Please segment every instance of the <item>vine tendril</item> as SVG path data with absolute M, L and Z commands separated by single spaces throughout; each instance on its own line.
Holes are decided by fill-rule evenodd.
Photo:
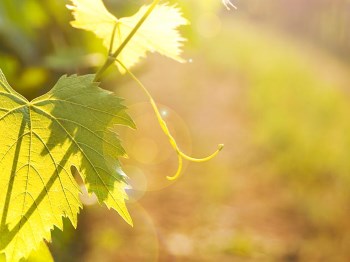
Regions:
M 195 158 L 187 155 L 181 151 L 177 144 L 175 139 L 170 132 L 165 121 L 164 121 L 156 104 L 153 98 L 149 92 L 146 88 L 136 76 L 117 58 L 120 53 L 134 35 L 139 28 L 148 17 L 154 9 L 160 0 L 154 0 L 146 12 L 141 18 L 133 29 L 119 47 L 113 53 L 113 47 L 115 35 L 117 24 L 114 26 L 111 37 L 110 47 L 108 51 L 108 56 L 103 66 L 98 71 L 95 76 L 95 81 L 97 81 L 110 65 L 115 61 L 125 70 L 138 85 L 147 96 L 157 118 L 159 124 L 164 133 L 168 138 L 169 142 L 177 154 L 178 158 L 178 167 L 175 175 L 171 176 L 167 176 L 167 180 L 175 180 L 180 177 L 183 166 L 183 159 L 193 162 L 203 162 L 208 161 L 215 157 L 223 148 L 224 146 L 223 144 L 219 144 L 216 151 L 210 155 L 206 157 L 202 158 Z
M 156 104 L 153 98 L 149 92 L 139 79 L 118 59 L 114 60 L 123 67 L 123 68 L 139 86 L 149 99 L 149 101 L 154 111 L 157 118 L 159 124 L 164 133 L 168 138 L 171 145 L 176 152 L 178 156 L 178 168 L 174 176 L 167 176 L 167 180 L 175 180 L 180 177 L 183 165 L 183 159 L 193 162 L 205 162 L 210 160 L 216 156 L 223 148 L 224 146 L 223 144 L 219 144 L 217 150 L 209 156 L 202 158 L 194 158 L 187 155 L 181 151 L 177 144 L 175 139 L 170 132 L 165 121 L 164 121 Z

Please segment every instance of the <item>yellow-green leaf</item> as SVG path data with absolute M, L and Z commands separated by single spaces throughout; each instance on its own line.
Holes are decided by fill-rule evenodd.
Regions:
M 11 88 L 0 70 L 0 220 L 0 254 L 4 253 L 8 261 L 17 261 L 22 258 L 27 258 L 31 251 L 37 249 L 44 239 L 50 241 L 50 232 L 54 226 L 62 229 L 62 216 L 68 217 L 75 227 L 77 223 L 77 215 L 82 205 L 79 199 L 80 190 L 71 172 L 73 166 L 78 170 L 89 192 L 97 195 L 100 203 L 105 203 L 107 207 L 115 209 L 128 223 L 132 223 L 125 205 L 126 194 L 124 189 L 126 185 L 124 175 L 119 166 L 118 157 L 126 155 L 113 128 L 117 125 L 135 126 L 123 107 L 121 99 L 109 92 L 101 89 L 93 81 L 95 75 L 79 76 L 63 76 L 48 93 L 30 102 Z
M 32 251 L 29 256 L 27 260 L 22 259 L 21 262 L 52 262 L 54 261 L 51 253 L 49 249 L 46 244 L 47 243 L 41 242 L 36 250 Z
M 32 251 L 27 259 L 22 258 L 21 260 L 20 258 L 20 262 L 52 262 L 54 261 L 51 253 L 48 247 L 44 241 L 39 244 L 38 248 Z M 0 254 L 0 262 L 6 262 L 5 255 L 6 254 Z
M 128 69 L 138 62 L 141 57 L 145 57 L 147 52 L 156 52 L 181 62 L 185 61 L 180 57 L 182 44 L 185 39 L 182 37 L 177 29 L 179 26 L 188 24 L 188 22 L 182 15 L 179 8 L 165 4 L 158 4 L 126 46 L 119 55 L 118 58 Z M 108 11 L 101 0 L 71 0 L 73 5 L 68 7 L 72 10 L 75 20 L 71 22 L 72 26 L 93 32 L 98 37 L 102 39 L 105 47 L 109 49 L 113 32 L 115 27 L 115 35 L 113 43 L 113 48 L 114 52 L 118 48 L 148 9 L 148 6 L 142 6 L 138 12 L 132 16 L 118 19 L 110 13 Z M 120 72 L 124 73 L 126 71 L 117 63 Z

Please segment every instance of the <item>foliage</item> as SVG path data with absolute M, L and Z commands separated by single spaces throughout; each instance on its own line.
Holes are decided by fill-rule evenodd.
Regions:
M 165 4 L 160 4 L 155 7 L 132 39 L 128 42 L 126 47 L 118 54 L 118 58 L 128 69 L 139 61 L 141 57 L 145 57 L 147 52 L 158 52 L 175 60 L 181 62 L 186 61 L 179 56 L 181 52 L 181 44 L 184 40 L 176 29 L 179 26 L 188 24 L 188 22 L 181 14 L 178 8 L 171 7 Z M 97 37 L 101 38 L 105 47 L 110 49 L 111 54 L 119 48 L 147 11 L 150 6 L 142 6 L 138 12 L 130 17 L 117 18 L 108 12 L 101 0 L 72 0 L 73 5 L 68 7 L 72 9 L 75 20 L 71 23 L 74 27 L 90 31 L 95 33 Z M 125 69 L 117 63 L 118 69 L 125 74 Z
M 2 174 L 1 187 L 5 189 L 0 193 L 1 226 L 1 248 L 5 253 L 9 261 L 16 261 L 28 255 L 30 251 L 37 248 L 42 239 L 50 240 L 50 230 L 55 226 L 62 229 L 62 216 L 67 216 L 75 227 L 77 223 L 77 214 L 82 206 L 79 200 L 80 189 L 71 172 L 71 165 L 76 167 L 90 193 L 95 193 L 101 203 L 105 203 L 107 207 L 115 209 L 131 225 L 131 219 L 126 209 L 124 200 L 128 197 L 124 190 L 126 185 L 124 175 L 120 169 L 117 157 L 126 155 L 112 127 L 118 125 L 134 126 L 119 98 L 108 92 L 98 88 L 97 84 L 93 82 L 94 75 L 62 77 L 51 91 L 44 95 L 35 99 L 30 102 L 11 88 L 2 74 L 0 78 L 1 92 L 1 130 L 2 138 L 0 144 L 1 166 Z
M 154 0 L 151 5 L 142 7 L 134 16 L 118 19 L 108 12 L 101 0 L 72 0 L 72 5 L 66 6 L 72 10 L 75 20 L 71 24 L 78 28 L 92 31 L 103 40 L 105 47 L 109 48 L 105 63 L 96 74 L 82 75 L 62 76 L 51 90 L 45 94 L 30 101 L 10 87 L 0 70 L 0 132 L 2 136 L 0 143 L 0 167 L 2 174 L 0 185 L 5 190 L 0 193 L 1 222 L 0 227 L 0 252 L 5 255 L 7 261 L 18 261 L 22 259 L 36 260 L 48 253 L 44 241 L 51 241 L 51 230 L 55 227 L 63 230 L 63 217 L 69 218 L 75 228 L 77 224 L 77 215 L 83 204 L 79 201 L 80 189 L 73 175 L 78 172 L 89 194 L 94 193 L 101 204 L 114 209 L 132 226 L 132 221 L 124 203 L 127 198 L 125 190 L 127 186 L 126 176 L 121 169 L 118 158 L 127 156 L 114 129 L 115 124 L 135 128 L 134 122 L 126 113 L 121 99 L 109 92 L 99 88 L 96 82 L 111 64 L 116 62 L 121 72 L 128 72 L 142 88 L 149 98 L 161 127 L 179 156 L 179 168 L 177 174 L 170 179 L 177 179 L 182 167 L 182 158 L 199 162 L 206 161 L 212 158 L 222 149 L 222 144 L 212 156 L 201 159 L 191 158 L 181 152 L 169 131 L 152 97 L 142 84 L 128 69 L 136 63 L 150 51 L 156 51 L 177 61 L 185 62 L 180 56 L 183 39 L 176 28 L 189 22 L 182 16 L 178 8 L 159 4 L 159 0 Z

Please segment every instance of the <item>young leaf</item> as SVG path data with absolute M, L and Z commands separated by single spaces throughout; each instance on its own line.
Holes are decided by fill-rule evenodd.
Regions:
M 108 208 L 114 208 L 130 225 L 132 222 L 125 205 L 126 194 L 124 189 L 126 185 L 124 175 L 120 169 L 117 157 L 125 156 L 125 152 L 121 145 L 120 141 L 112 128 L 115 124 L 134 127 L 134 123 L 125 112 L 125 107 L 121 104 L 122 100 L 111 93 L 101 89 L 93 81 L 94 75 L 61 77 L 53 89 L 46 94 L 30 102 L 11 88 L 0 70 L 0 177 L 0 254 L 5 253 L 8 261 L 17 261 L 28 256 L 32 250 L 38 249 L 44 238 L 50 242 L 50 231 L 55 226 L 62 229 L 62 216 L 68 217 L 76 228 L 77 222 L 77 215 L 82 205 L 79 199 L 80 190 L 71 172 L 72 165 L 78 170 L 89 192 L 96 194 L 100 203 L 105 203 Z
M 152 12 L 118 56 L 118 58 L 128 69 L 138 62 L 141 57 L 145 57 L 147 52 L 157 52 L 180 62 L 185 62 L 180 56 L 182 43 L 185 39 L 178 33 L 177 27 L 188 24 L 188 22 L 182 15 L 179 9 L 175 7 L 164 4 L 156 6 Z M 68 7 L 72 12 L 75 19 L 71 23 L 74 27 L 90 31 L 96 34 L 99 38 L 103 39 L 104 46 L 109 49 L 114 30 L 115 32 L 111 51 L 116 50 L 127 37 L 148 9 L 148 6 L 142 6 L 135 15 L 118 19 L 110 13 L 108 11 L 101 0 L 71 0 L 73 5 Z M 125 73 L 125 69 L 116 63 L 121 72 Z

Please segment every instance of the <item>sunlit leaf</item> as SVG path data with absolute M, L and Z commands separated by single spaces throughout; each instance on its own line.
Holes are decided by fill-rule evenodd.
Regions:
M 101 89 L 93 81 L 94 75 L 62 77 L 50 92 L 30 102 L 11 88 L 0 71 L 0 191 L 0 254 L 5 253 L 8 261 L 17 261 L 23 257 L 28 257 L 32 250 L 38 249 L 44 238 L 50 242 L 50 232 L 54 226 L 63 229 L 62 216 L 68 217 L 76 228 L 77 222 L 77 215 L 82 205 L 79 199 L 80 189 L 71 172 L 72 165 L 78 170 L 89 192 L 95 193 L 100 203 L 105 203 L 107 207 L 115 209 L 128 223 L 132 223 L 125 205 L 126 198 L 124 175 L 119 166 L 118 157 L 126 155 L 112 126 L 119 125 L 134 126 L 133 122 L 125 112 L 125 108 L 121 103 L 121 99 L 109 92 Z
M 152 12 L 117 58 L 128 68 L 137 63 L 141 57 L 145 57 L 147 52 L 157 52 L 180 62 L 185 62 L 180 56 L 182 43 L 185 39 L 180 34 L 177 29 L 179 26 L 188 24 L 188 22 L 182 15 L 178 8 L 164 4 L 156 6 Z M 129 34 L 147 10 L 149 6 L 142 6 L 138 12 L 132 16 L 118 19 L 110 13 L 108 11 L 101 0 L 71 0 L 73 5 L 68 7 L 72 10 L 75 20 L 71 22 L 74 27 L 90 31 L 96 34 L 99 38 L 103 39 L 104 46 L 109 49 L 113 32 L 115 27 L 115 36 L 113 44 L 113 52 L 117 49 Z M 120 71 L 124 73 L 126 71 L 118 64 L 117 64 Z
M 41 242 L 36 250 L 32 251 L 29 256 L 26 260 L 23 259 L 19 262 L 54 262 L 52 255 L 49 249 L 45 243 L 43 242 Z

